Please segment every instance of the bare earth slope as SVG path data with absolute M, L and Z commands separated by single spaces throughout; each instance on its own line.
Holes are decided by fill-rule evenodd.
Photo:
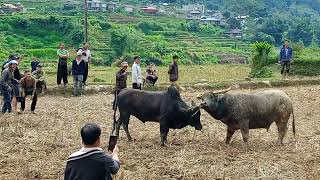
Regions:
M 170 131 L 168 137 L 169 145 L 164 148 L 160 147 L 159 125 L 155 123 L 148 123 L 144 124 L 131 117 L 129 130 L 136 141 L 133 143 L 127 142 L 124 131 L 120 132 L 119 146 L 121 152 L 120 156 L 122 163 L 121 171 L 115 179 L 202 179 L 316 179 L 320 179 L 320 86 L 308 86 L 304 87 L 297 87 L 281 88 L 293 99 L 295 112 L 297 136 L 294 140 L 291 126 L 292 120 L 289 121 L 289 127 L 284 146 L 280 147 L 276 146 L 277 132 L 274 124 L 268 133 L 263 129 L 250 131 L 250 150 L 245 151 L 240 132 L 235 133 L 230 146 L 224 144 L 226 129 L 225 125 L 215 120 L 204 111 L 202 115 L 203 131 L 195 133 L 193 128 L 189 127 L 181 130 Z M 79 98 L 73 97 L 69 98 L 52 96 L 40 97 L 38 107 L 38 114 L 34 115 L 27 112 L 22 115 L 0 115 L 0 179 L 63 179 L 63 173 L 65 165 L 65 161 L 69 154 L 79 149 L 81 145 L 79 130 L 86 122 L 92 121 L 98 123 L 103 129 L 103 138 L 105 146 L 112 122 L 111 103 L 114 95 L 100 95 L 87 96 Z M 182 94 L 183 98 L 189 102 L 196 97 L 198 92 L 186 92 Z M 251 90 L 235 91 L 236 92 L 248 92 Z

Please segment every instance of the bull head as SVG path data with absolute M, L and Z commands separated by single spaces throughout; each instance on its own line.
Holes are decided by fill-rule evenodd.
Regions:
M 211 96 L 219 94 L 223 94 L 231 90 L 232 89 L 230 86 L 229 88 L 222 90 L 210 92 L 205 93 L 201 95 L 199 93 L 197 96 L 198 99 L 204 100 L 207 96 Z
M 188 120 L 191 126 L 195 127 L 196 130 L 201 130 L 202 128 L 202 126 L 200 120 L 201 113 L 200 111 L 202 107 L 203 106 L 199 105 L 197 106 L 193 106 L 189 108 L 186 109 L 182 108 L 181 107 L 182 112 L 186 112 L 184 113 L 188 114 L 188 119 L 190 120 Z M 193 102 L 192 104 L 194 104 Z

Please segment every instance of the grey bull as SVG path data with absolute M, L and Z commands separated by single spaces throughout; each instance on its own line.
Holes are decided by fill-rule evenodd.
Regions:
M 203 95 L 198 95 L 198 98 L 202 100 L 205 104 L 204 110 L 208 112 L 211 116 L 227 125 L 227 129 L 226 144 L 229 144 L 232 137 L 235 131 L 240 129 L 244 142 L 247 144 L 249 137 L 249 129 L 253 129 L 264 128 L 268 130 L 272 123 L 275 122 L 278 129 L 278 144 L 282 144 L 287 131 L 287 124 L 292 113 L 293 117 L 293 121 L 292 125 L 294 136 L 295 134 L 295 124 L 293 110 L 293 103 L 289 96 L 281 90 L 268 90 L 251 94 L 237 94 L 225 93 L 231 89 L 220 91 L 207 93 Z

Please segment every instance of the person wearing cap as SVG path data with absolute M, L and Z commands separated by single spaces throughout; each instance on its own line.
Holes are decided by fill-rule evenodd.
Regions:
M 11 61 L 14 61 L 16 62 L 16 67 L 13 72 L 13 79 L 11 83 L 12 93 L 11 91 L 12 101 L 12 108 L 15 113 L 17 110 L 17 97 L 21 96 L 20 95 L 19 91 L 20 87 L 19 82 L 22 77 L 23 77 L 20 72 L 18 67 L 19 63 L 23 60 L 24 56 L 25 55 L 21 55 L 20 57 L 14 54 L 10 56 L 11 60 L 9 63 L 8 63 L 4 65 L 4 68 L 8 68 Z
M 69 57 L 69 53 L 68 50 L 65 49 L 65 47 L 64 43 L 60 43 L 59 48 L 57 51 L 57 55 L 59 59 L 58 63 L 57 78 L 57 84 L 60 86 L 62 79 L 65 87 L 68 83 L 68 70 L 67 61 Z
M 121 64 L 120 70 L 118 72 L 117 70 L 116 77 L 116 85 L 114 94 L 115 96 L 113 104 L 113 110 L 117 109 L 116 108 L 117 95 L 118 95 L 121 90 L 126 88 L 127 86 L 127 73 L 128 63 L 124 61 Z
M 174 55 L 173 58 L 172 64 L 170 64 L 168 72 L 169 76 L 169 79 L 171 83 L 172 84 L 177 88 L 180 93 L 182 90 L 182 89 L 178 83 L 179 76 L 178 65 L 179 64 L 177 64 L 180 58 L 178 57 L 180 56 Z
M 146 73 L 146 82 L 151 85 L 153 86 L 156 82 L 158 80 L 157 71 L 154 64 L 152 63 L 150 63 L 147 68 Z
M 32 72 L 32 77 L 36 79 L 36 87 L 37 89 L 41 89 L 41 93 L 44 94 L 45 90 L 47 90 L 47 87 L 45 79 L 45 74 L 42 68 L 42 65 L 40 64 L 38 64 L 36 70 Z
M 81 95 L 83 90 L 83 77 L 85 73 L 85 63 L 82 58 L 82 53 L 78 52 L 76 57 L 74 61 L 73 59 L 72 66 L 72 74 L 74 78 L 74 95 L 77 96 Z
M 77 52 L 81 53 L 82 55 L 82 59 L 85 63 L 85 67 L 86 66 L 84 75 L 83 80 L 84 85 L 86 85 L 86 81 L 88 76 L 89 63 L 91 63 L 91 53 L 89 49 L 90 44 L 89 42 L 85 42 L 84 44 L 83 42 L 83 47 L 81 48 L 79 48 Z
M 37 68 L 40 62 L 39 61 L 36 57 L 32 57 L 31 68 L 31 72 L 34 72 Z
M 36 79 L 31 76 L 31 72 L 28 70 L 27 69 L 24 73 L 24 77 L 20 80 L 21 94 L 22 99 L 21 104 L 21 111 L 22 113 L 25 109 L 25 105 L 26 99 L 27 96 L 31 96 L 30 98 L 32 101 L 31 108 L 31 112 L 34 113 L 36 107 L 37 101 L 36 84 Z
M 133 89 L 140 89 L 141 91 L 141 87 L 143 82 L 143 77 L 141 71 L 140 62 L 141 64 L 141 58 L 139 56 L 135 56 L 134 59 L 135 61 L 132 67 L 132 85 Z
M 112 180 L 111 174 L 115 174 L 119 171 L 120 167 L 119 156 L 118 158 L 119 149 L 116 145 L 112 151 L 105 152 L 101 147 L 101 128 L 96 124 L 92 123 L 88 123 L 83 127 L 81 128 L 80 132 L 82 140 L 83 147 L 79 151 L 75 152 L 68 157 L 66 167 L 64 173 L 64 180 Z
M 12 110 L 11 101 L 12 85 L 12 81 L 15 81 L 14 76 L 14 71 L 17 67 L 18 62 L 14 60 L 13 60 L 8 63 L 8 67 L 2 72 L 0 82 L 0 89 L 3 96 L 3 99 L 4 103 L 2 109 L 2 113 L 9 112 L 9 114 Z

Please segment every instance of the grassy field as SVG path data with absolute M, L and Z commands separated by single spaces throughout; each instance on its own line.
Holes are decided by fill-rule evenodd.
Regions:
M 249 65 L 208 65 L 204 66 L 179 66 L 179 74 L 180 78 L 179 82 L 184 85 L 193 84 L 201 82 L 215 82 L 236 81 L 240 81 L 247 77 L 250 71 Z M 111 85 L 115 84 L 115 75 L 118 68 L 116 67 L 90 67 L 89 71 L 89 75 L 88 84 L 102 84 Z M 168 71 L 168 67 L 158 67 L 158 72 L 159 80 L 157 84 L 164 85 L 169 83 L 167 71 Z M 47 81 L 48 81 L 49 85 L 54 85 L 56 82 L 56 70 L 54 66 L 45 68 Z M 145 76 L 146 68 L 142 66 L 142 71 Z M 128 77 L 128 84 L 132 83 L 131 82 L 131 76 Z M 70 76 L 69 79 L 72 83 L 72 79 Z M 131 70 L 129 67 L 129 73 Z

